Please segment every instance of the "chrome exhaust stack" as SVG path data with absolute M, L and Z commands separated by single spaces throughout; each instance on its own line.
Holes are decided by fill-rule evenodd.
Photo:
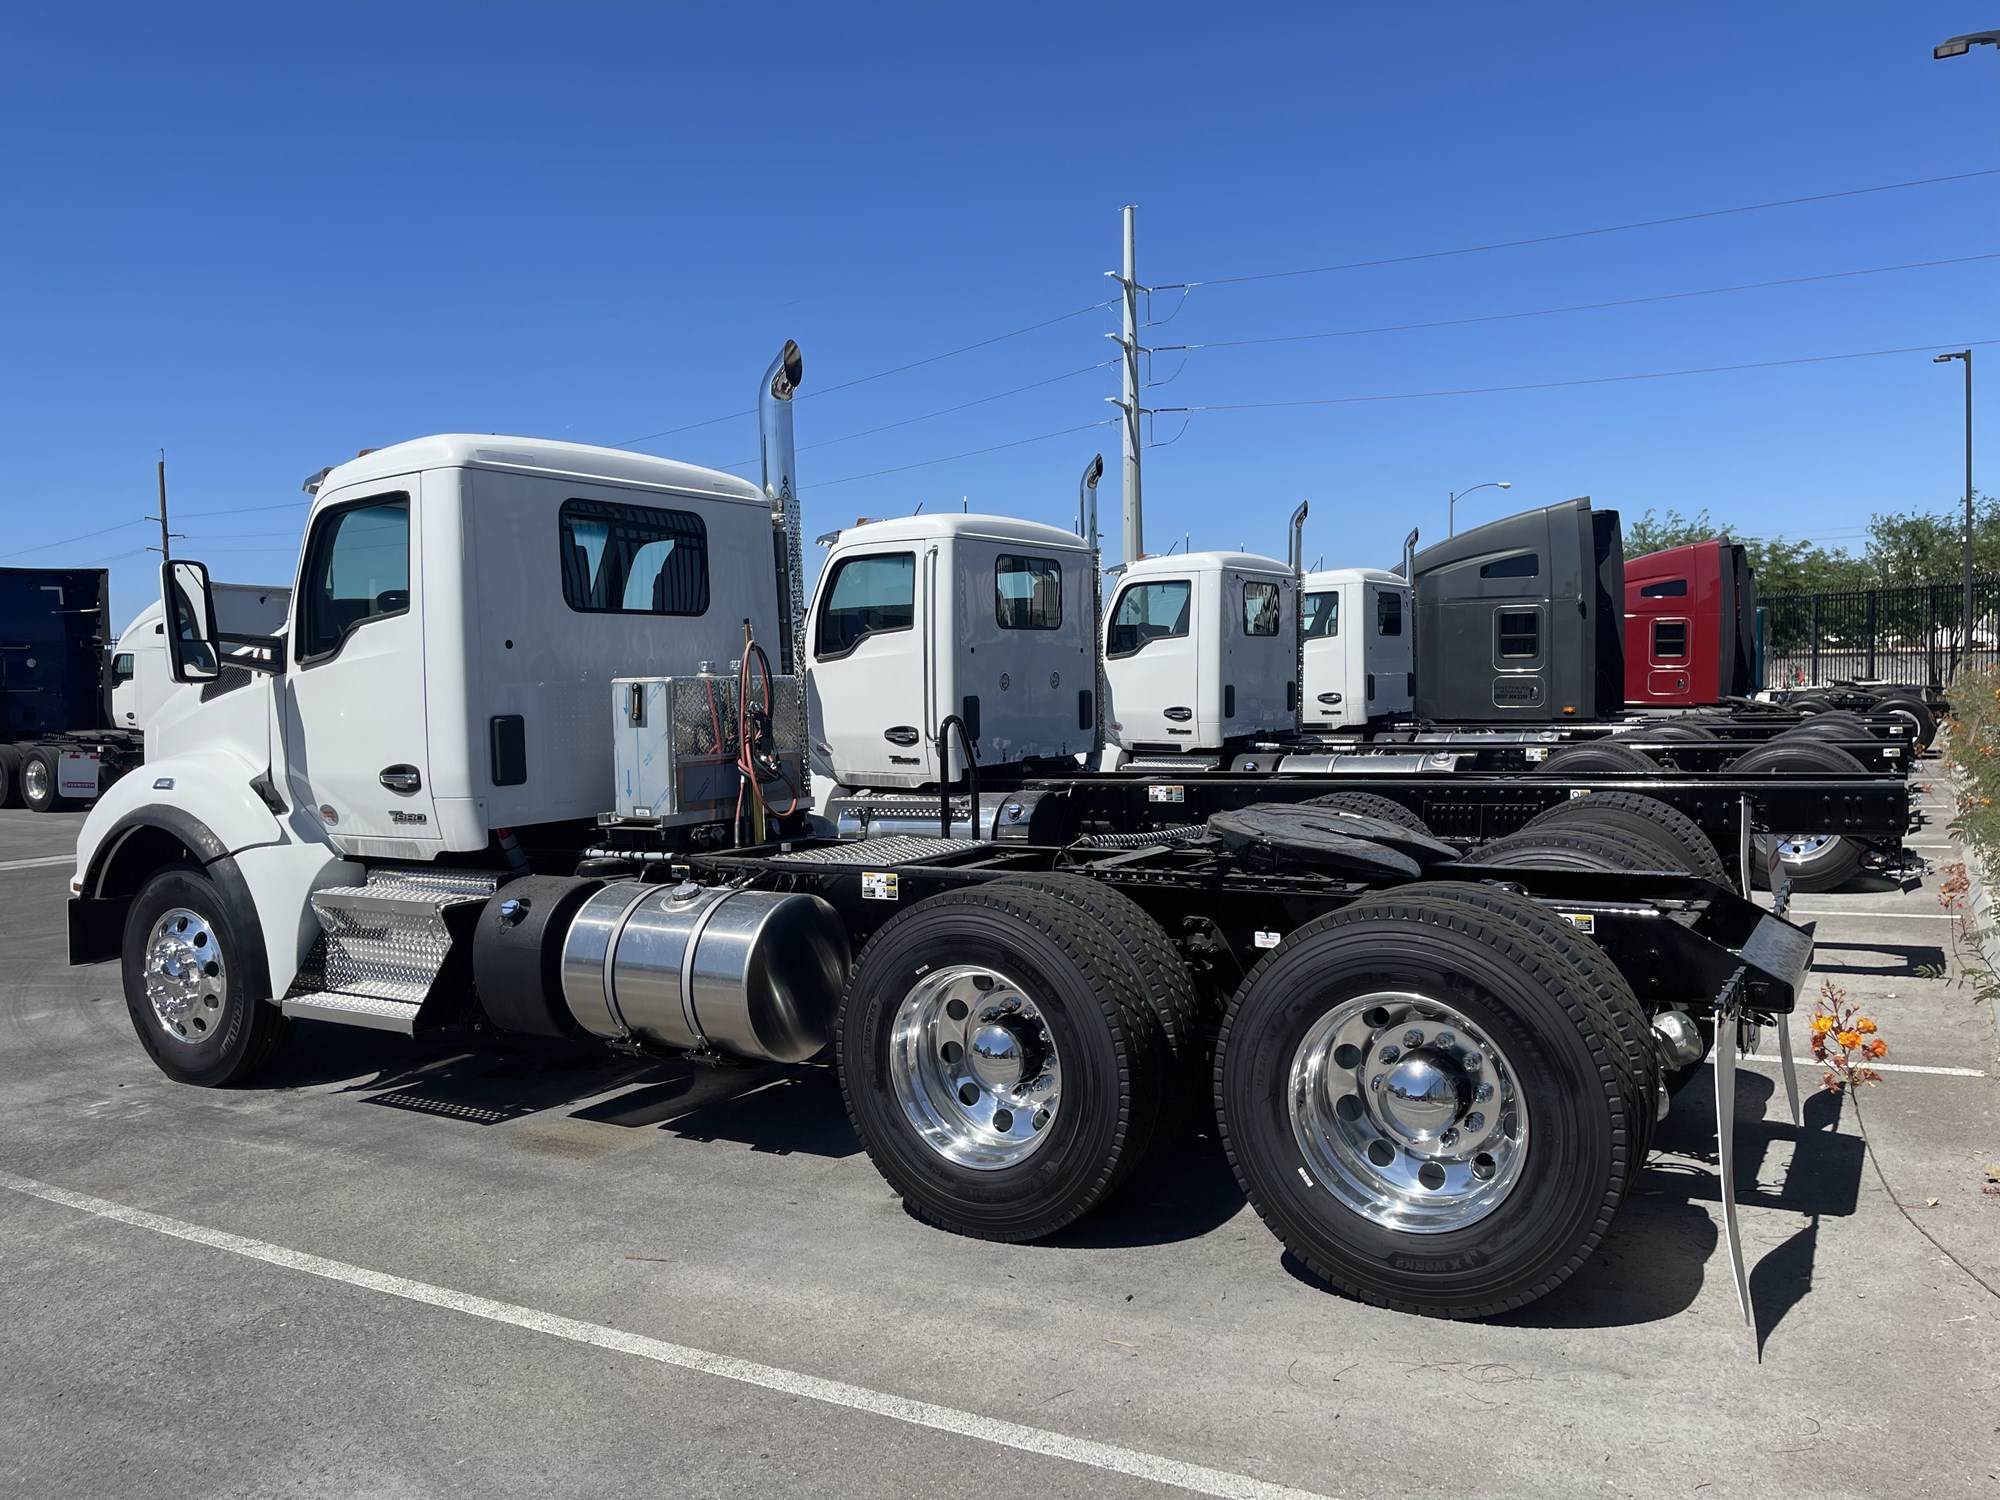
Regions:
M 1100 765 L 1105 742 L 1105 682 L 1103 652 L 1103 628 L 1102 569 L 1097 510 L 1097 488 L 1104 471 L 1104 459 L 1102 453 L 1095 455 L 1080 477 L 1077 533 L 1088 542 L 1091 573 L 1093 637 L 1091 647 L 1094 666 L 1093 690 L 1094 696 L 1092 766 Z
M 1295 733 L 1300 731 L 1304 717 L 1305 661 L 1303 531 L 1309 508 L 1308 502 L 1302 501 L 1293 513 L 1290 522 L 1288 564 L 1294 580 L 1293 612 L 1294 616 L 1294 678 L 1288 686 L 1288 710 L 1292 715 L 1291 729 Z
M 783 673 L 801 673 L 805 664 L 802 521 L 797 489 L 792 399 L 802 380 L 802 356 L 796 341 L 788 340 L 765 374 L 758 401 L 763 490 L 771 508 L 772 524 L 780 534 L 778 568 L 782 575 L 780 593 L 789 612 L 781 652 Z
M 1406 538 L 1403 547 L 1402 575 L 1407 583 L 1413 583 L 1414 575 L 1414 561 L 1419 530 L 1414 527 Z

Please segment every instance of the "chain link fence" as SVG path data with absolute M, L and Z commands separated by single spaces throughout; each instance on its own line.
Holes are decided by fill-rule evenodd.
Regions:
M 2000 664 L 2000 577 L 1974 581 L 1974 627 L 1968 653 L 1963 622 L 1963 582 L 1769 595 L 1763 598 L 1765 681 L 1770 688 L 1842 679 L 1879 679 L 1903 683 L 1945 686 L 1965 663 L 1982 668 Z

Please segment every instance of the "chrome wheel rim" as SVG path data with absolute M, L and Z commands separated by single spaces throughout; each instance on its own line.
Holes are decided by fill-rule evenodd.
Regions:
M 1518 1179 L 1528 1148 L 1530 1118 L 1511 1063 L 1494 1041 L 1454 1007 L 1422 994 L 1393 991 L 1369 993 L 1341 1002 L 1310 1026 L 1293 1055 L 1286 1098 L 1293 1132 L 1313 1182 L 1361 1217 L 1391 1229 L 1426 1234 L 1460 1230 L 1486 1217 L 1508 1196 Z
M 49 773 L 45 763 L 37 758 L 27 760 L 21 767 L 22 782 L 24 794 L 30 798 L 39 800 L 49 793 Z
M 1839 836 L 1819 834 L 1795 834 L 1779 836 L 1778 850 L 1780 859 L 1787 863 L 1801 863 L 1824 851 Z
M 188 908 L 172 908 L 155 922 L 148 937 L 144 972 L 147 997 L 163 1031 L 168 1037 L 193 1046 L 212 1038 L 222 1024 L 226 980 L 225 957 L 213 925 L 202 915 Z
M 890 1086 L 907 1119 L 925 1144 L 948 1161 L 974 1170 L 1000 1170 L 1026 1161 L 1044 1145 L 1061 1104 L 1061 1058 L 1039 1003 L 1014 981 L 998 971 L 977 965 L 953 965 L 924 976 L 904 997 L 894 1017 L 889 1044 Z

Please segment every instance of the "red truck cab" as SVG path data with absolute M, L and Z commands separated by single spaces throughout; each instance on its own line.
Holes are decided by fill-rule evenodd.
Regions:
M 1757 689 L 1756 588 L 1743 546 L 1719 538 L 1652 553 L 1625 561 L 1625 624 L 1626 702 L 1638 706 L 1685 706 L 1715 704 L 1731 696 L 1746 696 Z

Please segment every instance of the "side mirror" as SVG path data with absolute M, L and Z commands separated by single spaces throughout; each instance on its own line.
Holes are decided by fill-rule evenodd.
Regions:
M 201 562 L 168 560 L 162 567 L 162 598 L 169 626 L 165 634 L 171 677 L 178 683 L 200 683 L 214 680 L 221 674 L 212 596 L 207 570 Z

